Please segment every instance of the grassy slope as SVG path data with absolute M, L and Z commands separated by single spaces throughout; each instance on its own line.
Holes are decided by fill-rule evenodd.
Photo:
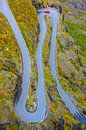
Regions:
M 58 49 L 57 61 L 59 70 L 59 77 L 61 81 L 61 83 L 64 89 L 68 92 L 70 96 L 78 106 L 83 105 L 84 108 L 86 108 L 85 100 L 83 92 L 83 88 L 81 91 L 82 85 L 84 89 L 85 87 L 86 81 L 84 76 L 84 80 L 82 74 L 83 67 L 82 67 L 78 64 L 77 59 L 80 55 L 76 54 L 79 47 L 76 45 L 71 46 L 71 42 L 72 36 L 74 39 L 76 44 L 77 42 L 81 47 L 83 49 L 79 49 L 79 53 L 83 54 L 82 58 L 81 59 L 84 65 L 86 63 L 83 56 L 85 56 L 85 39 L 84 35 L 81 33 L 81 29 L 85 31 L 85 26 L 81 25 L 80 26 L 66 19 L 65 23 L 67 24 L 68 28 L 68 33 L 62 30 L 63 23 L 60 23 L 60 27 L 59 30 L 60 34 L 57 39 L 58 43 L 57 45 Z M 1 38 L 0 46 L 2 50 L 0 53 L 0 71 L 1 69 L 0 78 L 0 86 L 1 94 L 0 98 L 1 102 L 0 106 L 0 122 L 4 124 L 4 119 L 6 119 L 6 122 L 11 122 L 17 118 L 14 113 L 13 108 L 13 96 L 14 89 L 17 83 L 18 83 L 19 77 L 21 74 L 21 54 L 18 48 L 17 43 L 11 30 L 7 21 L 3 16 L 1 13 L 0 22 L 0 40 Z M 35 92 L 36 91 L 32 92 L 33 88 L 35 90 L 36 83 L 37 77 L 37 72 L 35 65 L 35 61 L 34 61 L 37 44 L 37 18 L 36 11 L 28 0 L 24 0 L 20 1 L 16 0 L 14 1 L 8 0 L 9 4 L 14 15 L 21 29 L 21 30 L 26 42 L 31 55 L 32 70 L 32 74 L 31 78 L 32 84 L 31 83 L 32 89 L 30 92 L 31 101 L 27 102 L 27 106 L 30 105 L 29 109 L 33 109 L 35 100 Z M 49 54 L 49 41 L 51 33 L 50 29 L 52 24 L 50 26 L 50 21 L 47 22 L 48 26 L 48 31 L 43 49 L 44 68 L 47 90 L 52 98 L 54 100 L 50 101 L 49 97 L 47 98 L 48 100 L 49 111 L 48 118 L 43 122 L 39 125 L 40 130 L 42 129 L 49 128 L 50 126 L 50 130 L 51 130 L 55 127 L 57 127 L 58 118 L 62 116 L 65 120 L 65 125 L 64 123 L 65 130 L 69 129 L 70 130 L 71 130 L 71 124 L 73 123 L 77 123 L 77 122 L 72 116 L 68 110 L 66 109 L 58 95 L 57 91 L 56 90 L 56 85 L 50 73 L 50 70 L 48 62 Z M 30 126 L 26 127 L 25 124 L 20 123 L 21 127 L 25 127 L 26 129 L 26 130 L 30 128 L 30 130 L 36 129 L 36 125 L 28 125 Z M 8 130 L 11 129 L 17 130 L 16 125 L 8 127 Z M 69 50 L 66 50 L 67 43 L 69 43 Z M 74 57 L 73 58 L 69 55 L 69 51 Z M 78 81 L 80 82 L 77 86 L 76 82 Z M 65 7 L 66 13 L 68 13 L 66 8 Z M 68 76 L 66 80 L 65 76 L 68 75 Z M 67 61 L 65 63 L 65 59 L 66 57 Z M 47 3 L 47 0 L 43 2 Z M 82 39 L 84 44 L 82 45 Z M 65 2 L 61 0 L 60 2 Z M 60 19 L 61 20 L 62 19 L 62 15 Z M 11 53 L 11 49 L 12 51 L 14 53 Z M 33 104 L 30 103 L 33 101 Z M 4 108 L 4 104 L 6 104 L 5 106 Z M 11 61 L 12 63 L 8 62 Z M 28 23 L 29 20 L 29 25 Z M 68 67 L 71 66 L 70 68 Z M 76 102 L 78 101 L 79 103 Z
M 83 21 L 85 21 L 85 16 L 86 12 L 84 11 L 82 11 L 78 12 L 77 10 L 72 10 L 66 6 L 65 7 L 65 3 L 62 2 L 67 2 L 64 0 L 60 0 L 60 1 L 63 6 L 63 10 L 65 14 L 65 21 L 64 23 L 61 22 L 62 16 L 62 14 L 60 18 L 60 25 L 61 25 L 59 29 L 60 34 L 57 39 L 59 44 L 58 46 L 57 63 L 59 63 L 58 67 L 59 71 L 59 77 L 62 85 L 65 90 L 66 90 L 70 97 L 81 111 L 83 111 L 83 108 L 86 109 L 86 90 L 85 92 L 86 86 L 86 77 L 83 72 L 84 72 L 86 65 L 86 45 L 85 47 L 86 39 L 86 27 Z M 57 114 L 59 118 L 61 114 L 63 112 L 58 110 L 59 108 L 63 108 L 62 110 L 65 111 L 62 115 L 67 123 L 70 124 L 72 124 L 72 122 L 77 122 L 70 116 L 69 112 L 66 112 L 66 111 L 63 106 L 63 105 L 61 106 L 55 102 L 53 103 L 50 103 L 53 105 L 50 105 L 50 110 L 54 112 L 55 113 L 54 117 L 56 117 L 55 120 L 57 119 Z M 56 88 L 55 87 L 55 85 L 50 74 L 50 69 L 48 65 L 47 65 L 48 61 L 47 61 L 46 65 L 48 66 L 46 67 L 45 68 L 46 78 L 46 82 L 47 86 L 49 89 L 50 95 L 51 95 L 55 98 L 53 99 L 59 100 L 59 96 L 58 99 L 56 93 L 55 88 L 54 91 L 55 92 L 51 92 L 53 89 L 52 87 Z M 64 28 L 66 27 L 64 26 L 66 25 L 68 32 L 66 32 Z M 71 45 L 71 40 L 72 42 L 74 38 L 74 43 L 75 44 Z M 69 128 L 67 127 L 69 126 L 65 125 L 65 130 Z M 48 48 L 46 44 L 46 49 L 44 50 L 45 52 Z M 48 2 L 44 0 L 44 4 Z M 47 36 L 46 39 L 50 37 L 48 36 Z M 55 106 L 53 108 L 54 103 L 55 103 Z M 73 14 L 74 15 L 74 14 L 76 15 L 72 17 Z M 80 59 L 80 62 L 77 60 Z M 49 42 L 48 40 L 45 41 Z M 53 3 L 52 0 L 51 3 Z M 49 55 L 46 56 L 49 57 Z M 47 58 L 44 59 L 47 60 Z M 71 129 L 70 126 L 69 129 Z M 75 13 L 73 12 L 75 11 Z M 71 17 L 71 19 L 69 18 Z M 65 23 L 65 25 L 63 24 Z M 48 33 L 50 33 L 49 31 Z M 70 17 L 69 16 L 70 14 Z M 58 111 L 60 112 L 57 112 Z
M 0 124 L 8 123 L 9 122 L 11 123 L 17 119 L 13 109 L 13 101 L 15 92 L 15 88 L 19 81 L 19 79 L 21 75 L 21 54 L 18 47 L 17 42 L 11 29 L 8 22 L 4 16 L 0 13 Z M 17 0 L 13 1 L 9 0 L 8 2 L 11 9 L 17 21 L 22 33 L 27 44 L 27 46 L 31 54 L 31 58 L 33 61 L 35 53 L 35 49 L 37 45 L 37 35 L 36 37 L 38 20 L 36 13 L 36 11 L 35 9 L 28 0 L 23 0 L 21 1 Z M 34 79 L 38 76 L 37 75 L 35 76 L 33 71 Z M 17 129 L 15 128 L 14 128 L 15 130 Z M 10 128 L 11 130 L 11 125 Z M 34 48 L 34 52 L 33 50 Z
M 74 38 L 76 44 L 78 44 L 81 48 L 81 53 L 85 58 L 86 56 L 86 25 L 82 25 L 74 23 L 70 21 L 67 21 L 66 23 L 68 26 L 69 31 L 70 35 Z

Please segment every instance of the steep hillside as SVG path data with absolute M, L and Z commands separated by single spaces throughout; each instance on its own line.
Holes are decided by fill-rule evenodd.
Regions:
M 19 85 L 21 82 L 22 67 L 22 63 L 21 54 L 16 40 L 12 31 L 6 18 L 0 12 L 0 124 L 3 124 L 7 126 L 6 128 L 7 128 L 11 129 L 12 125 L 16 122 L 17 118 L 17 117 L 14 112 L 13 107 L 14 106 L 13 102 L 15 99 L 18 90 L 20 90 Z M 13 1 L 9 0 L 8 2 L 11 9 L 17 21 L 22 33 L 27 44 L 29 51 L 30 49 L 31 57 L 31 58 L 33 62 L 36 47 L 37 45 L 37 30 L 38 20 L 35 8 L 32 5 L 28 0 L 21 1 L 17 0 Z M 33 73 L 34 77 L 32 76 L 35 80 L 35 75 L 33 70 Z M 18 128 L 14 128 L 12 129 L 16 129 Z
M 59 33 L 57 37 L 57 44 L 58 50 L 57 57 L 57 61 L 59 73 L 59 78 L 62 85 L 64 89 L 68 94 L 69 96 L 77 106 L 80 111 L 85 115 L 86 115 L 86 77 L 85 73 L 86 65 L 86 45 L 85 47 L 86 39 L 86 25 L 85 27 L 86 21 L 86 12 L 84 6 L 85 8 L 86 4 L 85 1 L 75 1 L 74 2 L 76 2 L 77 6 L 75 6 L 74 6 L 73 1 L 68 1 L 66 0 L 52 1 L 41 1 L 41 0 L 37 3 L 38 5 L 37 9 L 38 8 L 43 7 L 49 7 L 49 6 L 57 8 L 58 10 L 62 8 L 62 12 L 60 16 Z M 50 97 L 51 102 L 54 102 L 55 98 L 58 102 L 59 100 L 59 96 L 57 100 L 56 98 L 57 96 L 55 92 L 55 84 L 53 80 L 52 81 L 52 77 L 50 74 L 50 69 L 48 64 L 49 53 L 49 49 L 48 51 L 50 41 L 51 33 L 51 28 L 50 26 L 50 31 L 48 27 L 48 32 L 45 43 L 46 44 L 44 48 L 47 48 L 45 49 L 44 50 L 44 59 L 46 66 L 45 65 L 46 82 L 48 89 L 49 99 Z M 57 115 L 61 115 L 61 113 L 65 121 L 65 124 L 70 124 L 70 126 L 64 125 L 65 130 L 69 128 L 70 129 L 74 128 L 72 124 L 76 122 L 68 113 L 64 112 L 65 110 L 63 106 L 59 106 L 61 107 L 59 108 L 63 110 Z M 54 112 L 54 117 L 56 116 L 55 121 L 58 116 L 55 114 L 59 112 L 58 111 L 59 105 L 52 107 L 51 103 L 50 106 L 50 110 Z M 78 4 L 82 3 L 82 7 L 79 8 Z M 50 23 L 49 19 L 47 23 L 49 28 Z M 39 3 L 41 3 L 41 7 L 40 5 Z M 50 32 L 50 37 L 49 35 Z M 46 57 L 47 54 L 47 59 Z M 67 116 L 66 118 L 64 117 Z M 45 52 L 46 50 L 46 54 Z M 63 111 L 63 115 L 62 113 Z
M 13 0 L 8 0 L 9 5 L 17 21 L 25 40 L 31 55 L 31 60 L 32 70 L 31 81 L 30 100 L 27 99 L 26 107 L 32 112 L 36 107 L 36 94 L 35 92 L 37 80 L 37 70 L 35 60 L 35 56 L 37 45 L 39 34 L 38 18 L 37 16 L 36 9 L 39 8 L 51 6 L 54 7 L 62 12 L 60 16 L 59 27 L 59 31 L 57 37 L 57 54 L 56 58 L 57 62 L 57 68 L 59 72 L 59 77 L 61 84 L 66 92 L 76 105 L 81 112 L 86 116 L 86 45 L 85 47 L 86 41 L 86 12 L 84 7 L 74 6 L 81 2 L 79 1 L 74 1 L 61 0 L 57 1 L 51 0 L 50 1 L 44 0 L 33 1 L 33 5 L 27 0 L 20 0 L 11 1 Z M 44 72 L 45 73 L 46 89 L 48 109 L 48 116 L 44 121 L 39 124 L 26 124 L 19 119 L 14 112 L 13 107 L 20 88 L 19 86 L 21 82 L 22 67 L 22 63 L 21 54 L 17 42 L 11 29 L 10 28 L 9 24 L 4 16 L 0 13 L 0 51 L 0 123 L 2 127 L 6 128 L 6 130 L 22 130 L 20 129 L 27 130 L 65 130 L 85 130 L 86 128 L 80 124 L 74 118 L 63 103 L 56 89 L 56 84 L 52 76 L 50 71 L 50 67 L 48 62 L 49 56 L 50 43 L 52 32 L 52 21 L 50 17 L 45 18 L 47 22 L 47 33 L 44 46 L 43 47 Z M 86 1 L 80 1 L 84 3 Z

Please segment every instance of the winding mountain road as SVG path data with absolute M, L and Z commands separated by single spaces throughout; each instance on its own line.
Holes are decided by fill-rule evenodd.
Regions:
M 39 122 L 45 119 L 45 118 L 47 114 L 46 95 L 45 86 L 44 73 L 43 69 L 42 52 L 42 48 L 46 34 L 46 25 L 44 17 L 46 15 L 50 15 L 53 21 L 53 28 L 51 44 L 50 50 L 50 54 L 49 63 L 51 68 L 51 72 L 56 82 L 57 86 L 57 90 L 59 93 L 59 94 L 66 106 L 77 120 L 82 124 L 86 126 L 86 119 L 79 111 L 71 100 L 68 96 L 66 92 L 63 90 L 58 77 L 58 73 L 56 69 L 56 38 L 57 32 L 58 27 L 59 13 L 57 10 L 50 8 L 42 9 L 38 11 L 40 28 L 40 37 L 36 53 L 36 61 L 38 72 L 38 82 L 36 91 L 37 99 L 37 109 L 33 112 L 29 112 L 26 108 L 26 101 L 28 96 L 28 92 L 30 88 L 30 78 L 31 70 L 30 59 L 30 55 L 23 37 L 16 21 L 10 9 L 8 4 L 7 4 L 6 0 L 0 0 L 0 12 L 2 12 L 7 19 L 13 31 L 19 46 L 22 56 L 22 63 L 23 67 L 22 78 L 22 91 L 20 97 L 16 103 L 14 107 L 14 109 L 16 113 L 21 119 L 27 123 L 35 122 Z

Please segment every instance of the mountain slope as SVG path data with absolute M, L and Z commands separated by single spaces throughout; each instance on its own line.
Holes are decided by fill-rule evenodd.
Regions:
M 21 121 L 15 114 L 13 108 L 13 103 L 14 99 L 16 100 L 14 95 L 17 94 L 20 89 L 19 85 L 20 85 L 21 81 L 22 67 L 22 63 L 21 54 L 19 49 L 15 38 L 5 17 L 0 13 L 0 70 L 0 124 L 4 124 L 4 127 L 8 130 L 13 130 L 11 129 L 18 130 L 16 129 L 34 130 L 38 129 L 43 130 L 55 130 L 60 128 L 65 130 L 69 129 L 70 130 L 83 128 L 81 130 L 85 130 L 84 126 L 82 126 L 75 120 L 66 107 L 63 103 L 56 90 L 56 84 L 50 72 L 50 67 L 48 61 L 49 57 L 49 53 L 50 43 L 52 32 L 52 21 L 50 17 L 45 18 L 47 22 L 47 33 L 44 46 L 43 47 L 44 70 L 45 76 L 47 96 L 48 112 L 48 117 L 42 123 L 38 124 L 32 124 L 28 125 Z M 65 0 L 61 0 L 53 2 L 53 0 L 49 1 L 44 1 L 44 3 L 39 0 L 37 5 L 39 9 L 39 3 L 40 1 L 43 8 L 49 5 L 52 5 L 59 9 L 58 3 L 62 8 L 62 14 L 60 15 L 59 32 L 57 38 L 57 68 L 59 72 L 59 78 L 62 85 L 64 89 L 77 106 L 81 112 L 86 115 L 86 58 L 85 60 L 86 54 L 86 45 L 85 47 L 86 39 L 86 28 L 85 24 L 86 20 L 86 11 L 80 9 L 78 10 L 72 3 Z M 35 54 L 37 46 L 38 39 L 39 33 L 38 19 L 37 17 L 36 10 L 32 4 L 27 0 L 21 0 L 23 1 L 16 0 L 14 1 L 8 0 L 9 5 L 17 21 L 25 40 L 31 55 L 31 62 L 32 68 L 31 81 L 30 100 L 28 100 L 26 105 L 32 112 L 36 107 L 36 99 L 35 92 L 37 80 L 37 71 L 35 61 Z

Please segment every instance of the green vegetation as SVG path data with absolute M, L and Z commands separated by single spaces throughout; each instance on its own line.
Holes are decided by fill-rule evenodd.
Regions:
M 67 2 L 67 0 L 59 0 L 59 2 L 63 2 L 61 3 L 66 2 Z
M 86 14 L 86 12 L 85 11 L 81 11 L 83 12 L 79 12 L 75 17 L 77 18 L 75 19 L 84 20 L 84 18 Z
M 46 90 L 48 109 L 48 116 L 44 121 L 39 124 L 30 124 L 28 125 L 21 121 L 15 114 L 13 108 L 14 104 L 13 103 L 15 96 L 14 96 L 19 89 L 19 85 L 21 81 L 22 65 L 21 53 L 17 44 L 17 42 L 6 18 L 0 13 L 0 124 L 11 123 L 7 125 L 5 125 L 6 130 L 17 130 L 21 129 L 30 130 L 35 130 L 39 128 L 41 130 L 48 129 L 52 130 L 52 128 L 57 129 L 58 125 L 58 121 L 61 116 L 64 120 L 64 130 L 72 130 L 72 127 L 73 123 L 77 124 L 78 126 L 78 121 L 74 119 L 74 118 L 64 105 L 57 91 L 56 90 L 56 84 L 51 74 L 51 72 L 49 64 L 49 55 L 50 43 L 52 32 L 52 22 L 50 18 L 46 18 L 47 24 L 47 33 L 45 41 L 43 47 L 43 62 L 45 78 L 46 86 Z M 59 2 L 63 3 L 63 10 L 65 14 L 65 21 L 63 24 L 62 19 L 63 13 L 60 17 L 59 30 L 59 34 L 57 37 L 57 53 L 56 57 L 57 63 L 57 67 L 59 74 L 59 78 L 63 88 L 68 94 L 80 110 L 81 112 L 86 113 L 86 69 L 85 71 L 86 63 L 86 25 L 81 22 L 80 20 L 84 20 L 85 12 L 77 12 L 79 13 L 74 12 L 76 10 L 72 10 L 64 5 L 65 0 L 59 0 Z M 30 99 L 31 100 L 27 99 L 26 105 L 29 110 L 33 111 L 36 107 L 36 96 L 37 74 L 37 70 L 35 60 L 35 55 L 37 47 L 38 39 L 39 35 L 38 28 L 38 19 L 37 15 L 36 10 L 32 5 L 30 1 L 26 0 L 18 1 L 20 0 L 11 1 L 13 0 L 8 0 L 9 5 L 17 21 L 22 33 L 26 43 L 31 56 L 31 66 L 32 70 L 31 79 L 31 87 L 29 95 Z M 44 1 L 44 4 L 46 7 L 48 0 L 39 0 L 36 2 L 40 2 Z M 55 2 L 56 4 L 56 1 L 51 0 L 48 2 L 52 3 Z M 79 125 L 82 130 L 86 129 L 82 126 Z M 73 20 L 74 17 L 74 22 L 71 22 L 70 15 Z M 72 16 L 73 13 L 77 14 Z
M 70 21 L 66 21 L 66 23 L 68 26 L 68 30 L 70 34 L 74 39 L 76 44 L 79 45 L 80 45 L 81 49 L 80 53 L 85 57 L 86 57 L 86 25 L 81 25 L 73 23 Z
M 14 125 L 16 120 L 18 119 L 14 112 L 13 106 L 14 106 L 13 102 L 15 97 L 14 95 L 18 90 L 19 85 L 21 81 L 20 79 L 22 71 L 22 64 L 21 53 L 18 46 L 17 42 L 12 31 L 6 18 L 0 12 L 0 124 L 9 123 L 10 121 L 10 125 L 8 127 L 8 125 L 6 126 L 7 130 L 16 130 L 15 125 L 14 126 L 13 123 L 14 121 Z M 34 61 L 33 63 L 32 61 L 32 66 L 34 66 L 35 62 L 34 60 L 36 49 L 35 51 L 37 44 L 37 31 L 38 19 L 37 17 L 35 8 L 32 5 L 28 0 L 21 1 L 17 0 L 13 1 L 9 0 L 8 2 L 11 9 L 17 21 L 23 35 L 26 42 L 31 55 L 31 60 Z M 34 68 L 32 75 L 33 79 L 36 80 L 37 77 L 36 68 L 37 67 L 31 67 Z

